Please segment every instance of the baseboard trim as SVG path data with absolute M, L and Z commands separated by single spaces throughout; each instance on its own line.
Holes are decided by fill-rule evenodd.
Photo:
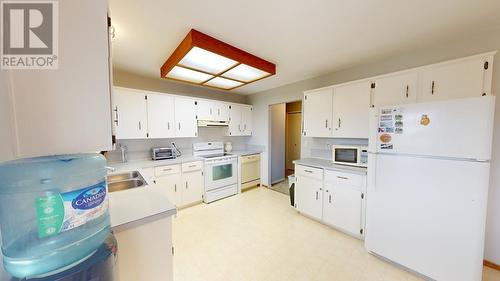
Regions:
M 500 271 L 500 265 L 494 263 L 487 260 L 484 260 L 483 263 L 483 265 L 489 267 Z

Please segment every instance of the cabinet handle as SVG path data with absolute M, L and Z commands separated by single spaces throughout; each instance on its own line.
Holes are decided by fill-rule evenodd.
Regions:
M 181 123 L 179 121 L 178 126 L 179 131 L 181 128 Z
M 341 118 L 339 118 L 338 121 L 338 128 L 342 127 L 341 126 Z
M 114 108 L 115 114 L 115 121 L 114 121 L 117 127 L 118 125 L 118 106 L 115 106 L 115 110 Z
M 167 127 L 169 131 L 170 129 L 170 122 L 167 122 Z
M 241 124 L 240 125 L 239 123 L 238 128 L 241 133 Z
M 178 185 L 174 184 L 174 191 L 177 192 L 177 186 Z
M 196 167 L 196 165 L 190 165 L 187 167 L 192 168 Z
M 244 132 L 246 130 L 247 126 L 248 125 L 244 124 Z
M 168 169 L 164 169 L 162 170 L 166 172 L 167 171 L 171 171 L 173 169 L 171 168 L 166 168 Z
M 218 109 L 218 114 L 220 117 L 220 109 Z
M 316 200 L 320 199 L 319 198 L 319 194 L 317 190 L 316 192 Z
M 431 89 L 431 94 L 434 95 L 435 89 L 435 82 L 433 79 Z
M 139 121 L 138 126 L 140 131 L 141 130 L 142 130 L 141 122 Z
M 407 85 L 406 88 L 406 98 L 410 97 L 409 96 L 409 85 Z
M 329 203 L 332 203 L 332 197 L 330 193 L 329 198 Z
M 188 182 L 185 183 L 185 188 L 188 189 Z
M 304 172 L 311 173 L 313 173 L 313 171 L 309 170 L 304 170 Z
M 212 108 L 210 108 L 210 115 L 212 115 Z
M 350 179 L 348 177 L 338 176 L 337 177 L 337 178 L 345 180 L 346 180 Z
M 326 118 L 325 123 L 325 128 L 328 128 L 328 121 Z

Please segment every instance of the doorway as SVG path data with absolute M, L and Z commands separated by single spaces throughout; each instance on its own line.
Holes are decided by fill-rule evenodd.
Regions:
M 271 189 L 282 193 L 289 194 L 288 187 L 288 175 L 294 174 L 294 166 L 293 161 L 300 159 L 301 143 L 302 106 L 302 101 L 294 101 L 292 102 L 270 105 L 270 157 L 269 161 L 270 165 Z

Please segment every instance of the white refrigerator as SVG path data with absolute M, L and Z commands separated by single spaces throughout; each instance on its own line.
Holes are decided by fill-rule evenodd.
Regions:
M 371 252 L 434 280 L 453 281 L 478 281 L 482 279 L 482 270 L 489 176 L 493 128 L 495 96 L 384 107 L 372 111 L 370 123 L 369 157 L 365 246 Z

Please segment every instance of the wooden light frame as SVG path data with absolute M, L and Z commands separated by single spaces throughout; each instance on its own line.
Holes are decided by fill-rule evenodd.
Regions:
M 226 90 L 232 90 L 265 78 L 276 74 L 276 65 L 258 57 L 226 43 L 193 29 L 190 30 L 190 31 L 180 44 L 162 66 L 160 70 L 161 76 L 163 78 L 219 89 Z M 197 47 L 233 60 L 238 62 L 236 64 L 218 73 L 211 73 L 190 67 L 179 64 L 180 62 L 193 47 Z M 247 65 L 268 73 L 268 75 L 249 81 L 243 81 L 232 78 L 224 77 L 224 73 L 242 64 Z M 202 73 L 212 75 L 213 77 L 205 81 L 199 83 L 172 78 L 165 76 L 176 66 L 177 66 Z M 222 78 L 238 82 L 242 84 L 232 88 L 222 88 L 204 84 L 217 77 Z

